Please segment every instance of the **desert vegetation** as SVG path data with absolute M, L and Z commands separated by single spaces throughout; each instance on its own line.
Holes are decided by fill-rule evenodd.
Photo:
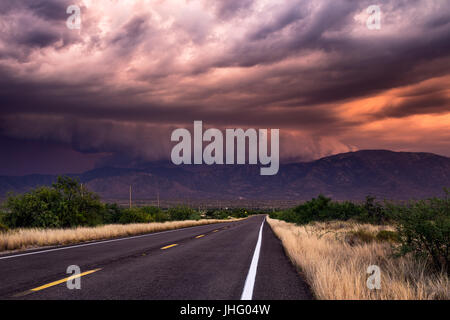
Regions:
M 269 223 L 276 234 L 281 240 L 290 259 L 304 274 L 314 293 L 318 299 L 449 299 L 449 277 L 450 203 L 447 190 L 444 197 L 398 204 L 385 202 L 379 203 L 369 196 L 365 203 L 335 202 L 328 198 L 320 196 L 292 209 L 272 213 Z M 366 285 L 367 276 L 366 269 L 372 265 L 380 266 L 382 289 L 370 291 Z
M 382 240 L 377 237 L 385 231 L 392 232 L 392 227 L 386 226 L 378 226 L 347 221 L 314 222 L 307 225 L 301 226 L 274 219 L 267 219 L 277 236 L 281 239 L 287 254 L 295 265 L 301 270 L 317 299 L 449 299 L 449 280 L 447 274 L 442 272 L 429 272 L 429 266 L 425 260 L 417 260 L 409 254 L 399 257 L 395 256 L 392 240 Z M 366 269 L 373 264 L 379 266 L 381 271 L 381 290 L 369 290 L 366 284 L 368 276 Z
M 51 187 L 43 186 L 19 195 L 10 194 L 3 206 L 0 216 L 0 251 L 30 248 L 40 246 L 65 244 L 127 236 L 219 222 L 226 220 L 244 218 L 253 213 L 245 209 L 213 210 L 201 212 L 185 206 L 179 206 L 167 209 L 147 206 L 142 207 L 124 208 L 115 204 L 101 202 L 99 196 L 83 187 L 77 180 L 69 177 L 59 177 Z
M 114 224 L 92 227 L 78 227 L 66 229 L 24 228 L 13 229 L 6 232 L 0 233 L 0 251 L 24 249 L 44 246 L 61 245 L 84 242 L 89 241 L 100 240 L 130 236 L 163 231 L 181 228 L 224 222 L 224 220 L 206 219 L 194 220 L 144 223 L 122 224 Z

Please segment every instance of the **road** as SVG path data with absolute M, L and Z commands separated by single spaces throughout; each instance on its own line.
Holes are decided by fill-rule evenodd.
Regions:
M 74 300 L 98 299 L 217 300 L 237 300 L 242 299 L 265 300 L 285 300 L 312 299 L 307 286 L 285 255 L 280 242 L 275 236 L 263 215 L 251 217 L 245 220 L 194 227 L 128 238 L 64 247 L 53 250 L 44 249 L 35 251 L 0 256 L 0 299 L 63 299 Z M 68 289 L 66 279 L 69 275 L 66 271 L 69 265 L 76 265 L 80 267 L 82 275 L 80 279 L 81 289 Z

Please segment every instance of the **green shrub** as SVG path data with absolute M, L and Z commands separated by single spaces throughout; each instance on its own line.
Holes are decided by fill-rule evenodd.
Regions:
M 152 215 L 156 215 L 163 211 L 160 208 L 152 206 L 143 206 L 145 207 L 140 207 L 140 210 L 146 213 L 147 214 Z
M 385 230 L 381 230 L 376 234 L 376 238 L 378 241 L 382 241 L 393 242 L 393 243 L 401 241 L 400 240 L 399 235 L 397 232 Z
M 367 196 L 365 202 L 363 206 L 363 212 L 359 219 L 359 220 L 376 224 L 384 224 L 391 220 L 386 208 L 379 203 L 375 201 L 375 197 Z
M 208 210 L 205 214 L 206 218 L 215 219 L 228 219 L 229 217 L 238 218 L 245 218 L 253 214 L 258 214 L 262 213 L 261 210 L 256 211 L 254 210 L 243 208 L 232 208 L 230 209 L 214 209 Z
M 382 242 L 389 242 L 394 243 L 399 241 L 399 236 L 397 232 L 385 230 L 378 231 L 377 233 L 370 232 L 362 229 L 359 230 L 348 232 L 345 237 L 345 240 L 351 245 L 370 243 L 375 241 Z
M 330 198 L 320 195 L 318 197 L 304 203 L 294 208 L 270 213 L 270 217 L 275 218 L 302 225 L 303 224 L 307 224 L 313 221 L 347 220 L 352 219 L 365 223 L 373 223 L 380 224 L 388 222 L 390 218 L 385 207 L 375 201 L 374 197 L 367 197 L 365 203 L 361 205 L 349 201 L 339 202 L 333 202 Z
M 0 233 L 4 233 L 8 231 L 9 229 L 7 226 L 0 222 Z
M 227 219 L 229 216 L 229 212 L 228 212 L 224 210 L 214 210 L 210 216 L 210 217 L 214 219 L 222 219 L 220 220 Z
M 353 218 L 358 218 L 362 219 L 363 215 L 363 207 L 348 201 L 340 203 L 341 202 L 332 202 L 331 199 L 319 194 L 318 197 L 304 203 L 292 209 L 282 211 L 276 214 L 279 218 L 289 222 L 293 222 L 299 224 L 307 224 L 313 221 L 346 220 Z
M 169 221 L 170 219 L 168 212 L 165 212 L 159 208 L 157 207 L 147 206 L 141 208 L 142 211 L 150 215 L 151 216 L 153 221 L 158 222 L 162 222 Z
M 119 223 L 123 224 L 138 223 L 146 223 L 153 222 L 152 216 L 144 211 L 140 208 L 127 208 L 129 209 L 124 209 L 121 216 L 119 220 Z
M 295 223 L 299 223 L 297 214 L 295 213 L 294 209 L 288 209 L 281 211 L 272 213 L 270 216 L 275 218 L 283 220 L 288 222 Z
M 68 177 L 58 177 L 57 182 L 50 187 L 41 187 L 22 195 L 10 195 L 6 202 L 6 207 L 9 211 L 3 218 L 4 223 L 11 228 L 22 227 L 62 228 L 85 225 L 92 226 L 102 223 L 102 218 L 101 214 L 104 208 L 97 195 L 82 188 L 78 181 Z
M 347 234 L 345 238 L 348 243 L 353 246 L 354 245 L 361 244 L 370 243 L 376 240 L 376 238 L 374 234 L 370 232 L 360 229 L 359 230 L 350 232 Z
M 104 210 L 102 212 L 102 220 L 103 224 L 118 224 L 123 213 L 123 209 L 122 209 L 115 203 L 111 204 L 107 203 L 109 204 L 105 204 Z
M 164 211 L 159 208 L 150 206 L 135 208 L 124 209 L 115 204 L 105 204 L 101 203 L 98 195 L 87 190 L 75 179 L 68 177 L 58 177 L 56 182 L 49 187 L 40 187 L 21 195 L 10 194 L 5 203 L 6 212 L 0 212 L 0 224 L 10 228 L 27 227 L 52 228 L 66 228 L 80 226 L 94 226 L 99 224 L 164 222 L 174 220 L 198 220 L 202 218 L 200 213 L 187 207 L 181 206 Z M 239 216 L 248 215 L 247 211 L 243 209 L 234 213 Z M 226 218 L 231 212 L 225 211 L 217 214 Z
M 326 214 L 323 215 L 323 220 L 343 220 L 345 221 L 351 219 L 355 219 L 363 222 L 367 219 L 364 218 L 364 210 L 362 206 L 349 201 L 343 202 L 329 202 L 329 208 Z
M 248 210 L 244 208 L 240 209 L 233 210 L 233 211 L 231 215 L 232 216 L 236 218 L 245 218 L 249 216 L 250 214 Z
M 382 205 L 376 202 L 374 197 L 368 196 L 364 204 L 360 205 L 349 202 L 332 202 L 330 198 L 321 195 L 292 209 L 270 213 L 271 217 L 299 224 L 305 224 L 315 221 L 344 220 L 353 219 L 365 223 L 381 224 L 392 223 L 397 226 L 397 232 L 387 231 L 381 231 L 374 235 L 359 231 L 349 234 L 348 241 L 354 243 L 358 242 L 383 241 L 396 242 L 400 243 L 399 254 L 413 253 L 416 257 L 427 258 L 436 269 L 449 271 L 450 215 L 450 207 L 449 192 L 445 189 L 446 195 L 444 199 L 436 198 L 413 202 L 406 205 L 398 205 L 386 202 Z
M 195 211 L 192 209 L 188 207 L 184 206 L 180 206 L 172 208 L 168 209 L 168 214 L 170 218 L 170 220 L 175 221 L 187 220 L 192 216 L 194 215 Z
M 201 215 L 198 211 L 194 211 L 189 217 L 189 220 L 199 220 L 201 219 Z
M 403 206 L 391 206 L 391 209 L 396 216 L 398 232 L 401 244 L 399 254 L 413 253 L 417 257 L 429 259 L 434 267 L 438 270 L 445 270 L 448 274 L 450 270 L 449 264 L 450 224 L 450 204 L 449 195 L 446 189 L 446 196 L 444 199 L 434 198 L 427 200 L 419 201 Z

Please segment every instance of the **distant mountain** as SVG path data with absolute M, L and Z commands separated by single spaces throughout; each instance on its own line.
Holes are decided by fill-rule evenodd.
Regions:
M 428 153 L 395 152 L 383 150 L 366 150 L 329 156 L 312 162 L 286 164 L 282 165 L 277 176 L 259 176 L 259 166 L 239 165 L 228 166 L 222 165 L 205 166 L 177 166 L 162 162 L 149 163 L 137 169 L 123 168 L 101 168 L 86 172 L 78 176 L 83 183 L 106 199 L 126 199 L 128 195 L 129 185 L 133 185 L 133 197 L 137 199 L 155 199 L 159 190 L 161 199 L 222 199 L 231 200 L 235 199 L 276 200 L 307 200 L 321 193 L 337 200 L 355 200 L 364 199 L 366 195 L 373 195 L 380 199 L 402 199 L 423 198 L 443 194 L 442 187 L 450 187 L 450 158 Z M 0 177 L 0 194 L 4 195 L 7 191 L 24 192 L 36 186 L 49 184 L 57 177 L 49 175 L 31 175 L 20 177 Z

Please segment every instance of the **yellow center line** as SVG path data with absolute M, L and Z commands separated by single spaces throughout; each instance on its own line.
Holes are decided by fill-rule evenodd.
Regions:
M 161 248 L 161 250 L 165 250 L 169 248 L 177 246 L 179 244 L 171 244 L 173 245 L 169 245 Z
M 204 233 L 203 235 L 199 235 L 194 238 L 198 239 L 196 238 L 201 238 L 205 236 Z
M 218 230 L 214 230 L 213 233 L 220 231 Z
M 90 270 L 83 273 L 65 278 L 54 282 L 49 283 L 39 287 L 31 289 L 31 291 L 35 292 L 38 291 L 66 282 L 69 280 L 75 279 L 81 277 L 85 275 L 91 274 L 100 270 L 101 270 L 101 268 L 97 268 L 99 269 Z
M 14 297 L 20 297 L 25 296 L 38 291 L 66 282 L 69 280 L 75 279 L 85 275 L 87 275 L 103 269 L 99 268 L 98 269 L 90 270 L 80 274 L 71 276 L 57 281 L 46 284 L 42 286 L 31 289 L 24 292 L 19 293 L 13 296 Z

